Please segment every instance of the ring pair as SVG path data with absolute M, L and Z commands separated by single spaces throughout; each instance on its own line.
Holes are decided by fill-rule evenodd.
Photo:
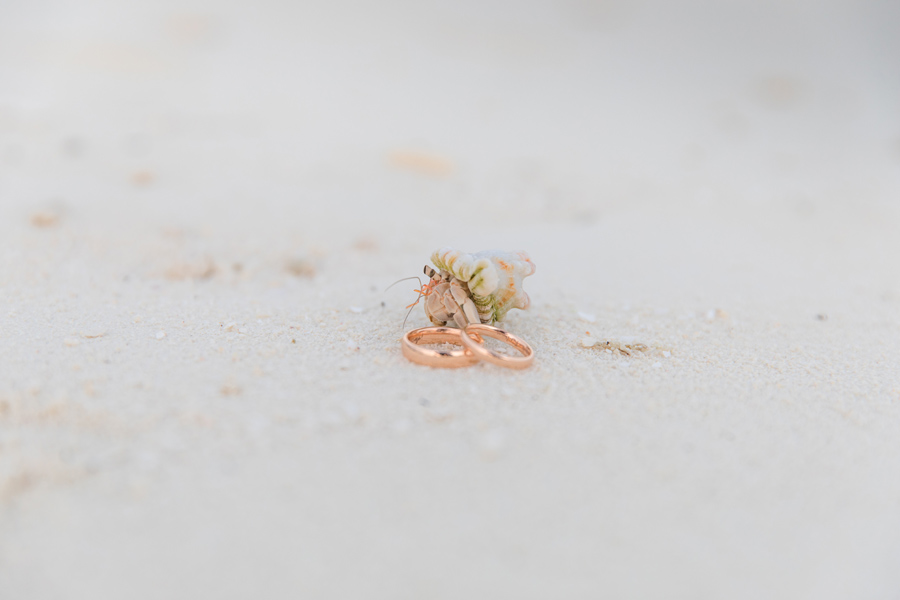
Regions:
M 469 324 L 463 329 L 444 327 L 426 327 L 407 332 L 402 339 L 402 350 L 405 357 L 413 362 L 433 367 L 456 368 L 474 365 L 482 360 L 503 367 L 517 369 L 526 368 L 532 364 L 535 353 L 528 343 L 516 336 L 496 327 L 484 324 Z M 522 356 L 510 356 L 497 353 L 483 346 L 483 336 L 493 338 L 511 346 L 520 352 Z M 462 350 L 445 351 L 426 348 L 420 344 L 437 344 L 448 343 L 461 346 Z

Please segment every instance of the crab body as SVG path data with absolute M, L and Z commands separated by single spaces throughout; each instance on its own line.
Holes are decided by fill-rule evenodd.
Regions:
M 424 272 L 431 279 L 419 292 L 425 296 L 425 313 L 435 325 L 442 326 L 452 321 L 462 329 L 470 323 L 492 324 L 503 319 L 508 311 L 513 308 L 526 309 L 530 304 L 530 299 L 522 288 L 522 280 L 535 272 L 535 266 L 525 252 L 484 251 L 474 254 L 463 253 L 451 248 L 445 248 L 432 253 L 431 261 L 439 270 L 426 266 Z

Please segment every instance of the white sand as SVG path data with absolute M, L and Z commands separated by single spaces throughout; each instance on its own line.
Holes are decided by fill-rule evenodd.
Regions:
M 447 3 L 444 8 L 414 2 L 333 4 L 315 9 L 274 2 L 244 6 L 215 3 L 4 3 L 0 38 L 0 599 L 28 598 L 896 598 L 900 590 L 900 92 L 898 12 L 887 2 L 713 3 Z M 539 269 L 526 283 L 533 310 L 510 314 L 507 327 L 533 343 L 539 358 L 528 372 L 506 372 L 488 365 L 446 372 L 411 365 L 398 352 L 404 306 L 414 298 L 409 281 L 383 293 L 392 280 L 419 273 L 433 248 L 528 249 Z M 649 351 L 629 357 L 582 346 L 588 330 L 592 339 L 646 344 Z M 418 307 L 407 327 L 426 324 Z

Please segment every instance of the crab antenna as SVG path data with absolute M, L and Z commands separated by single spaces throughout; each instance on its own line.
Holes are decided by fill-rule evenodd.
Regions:
M 420 288 L 417 298 L 416 302 L 409 306 L 409 309 L 400 328 L 403 329 L 411 313 L 414 308 L 418 303 L 423 295 L 421 289 L 423 286 L 420 276 L 413 276 L 411 277 L 403 278 L 394 282 L 383 291 L 386 292 L 394 286 L 399 283 L 405 281 L 414 279 L 418 281 Z
M 405 328 L 405 324 L 407 321 L 411 313 L 415 307 L 418 303 L 418 300 L 416 303 L 409 307 L 409 310 L 406 315 L 402 324 L 401 325 L 401 330 Z
M 409 277 L 398 280 L 393 283 L 384 290 L 385 293 L 395 285 L 401 282 L 408 280 L 414 279 L 418 280 L 421 288 L 422 283 L 421 280 L 422 279 L 418 276 L 411 276 L 413 277 Z

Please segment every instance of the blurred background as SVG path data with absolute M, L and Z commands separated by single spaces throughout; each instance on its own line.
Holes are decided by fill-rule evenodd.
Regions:
M 429 253 L 434 245 L 525 247 L 553 262 L 624 248 L 659 269 L 614 260 L 597 273 L 639 298 L 657 293 L 659 278 L 678 271 L 669 284 L 693 289 L 712 276 L 729 276 L 722 254 L 745 266 L 735 282 L 740 297 L 767 282 L 752 279 L 792 256 L 797 272 L 814 273 L 817 280 L 837 270 L 827 289 L 853 278 L 858 261 L 887 257 L 886 239 L 897 228 L 900 187 L 900 7 L 889 0 L 674 2 L 599 0 L 460 2 L 5 2 L 0 23 L 0 227 L 7 236 L 30 219 L 62 217 L 79 232 L 116 230 L 128 238 L 174 231 L 207 235 L 195 245 L 197 254 L 228 253 L 220 245 L 248 244 L 245 252 L 311 253 L 378 241 L 382 249 Z M 840 265 L 816 257 L 840 244 L 850 253 Z M 420 270 L 417 264 L 393 263 L 384 275 Z M 683 269 L 707 260 L 712 271 Z M 574 223 L 582 228 L 575 235 L 559 233 Z M 548 290 L 567 285 L 549 277 Z
M 387 231 L 408 237 L 437 223 L 594 222 L 621 211 L 727 216 L 759 222 L 834 217 L 843 225 L 873 226 L 894 217 L 900 150 L 899 6 L 892 1 L 790 0 L 747 2 L 568 0 L 516 2 L 4 2 L 0 31 L 0 149 L 3 222 L 14 223 L 34 206 L 59 204 L 87 226 L 235 224 L 261 223 L 325 241 Z
M 358 596 L 379 588 L 388 597 L 473 597 L 486 588 L 496 597 L 592 597 L 599 588 L 616 597 L 846 597 L 889 597 L 897 588 L 897 328 L 900 318 L 900 3 L 895 0 L 654 0 L 256 1 L 0 0 L 0 424 L 0 541 L 0 585 L 18 597 L 142 597 L 134 589 L 234 596 L 302 590 Z M 538 347 L 541 365 L 514 379 L 485 369 L 460 376 L 409 369 L 396 348 L 409 290 L 381 291 L 394 280 L 419 273 L 432 251 L 447 244 L 469 251 L 525 248 L 538 266 L 527 286 L 534 308 L 510 323 Z M 596 336 L 628 335 L 672 350 L 651 360 L 599 358 L 578 345 L 589 327 Z

